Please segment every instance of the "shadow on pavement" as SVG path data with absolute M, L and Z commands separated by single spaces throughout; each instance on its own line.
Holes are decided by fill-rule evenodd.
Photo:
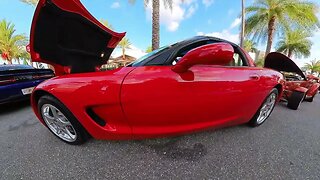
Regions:
M 20 110 L 25 108 L 30 107 L 30 100 L 25 100 L 23 101 L 22 101 L 11 103 L 0 105 L 0 115 L 3 114 L 13 113 Z

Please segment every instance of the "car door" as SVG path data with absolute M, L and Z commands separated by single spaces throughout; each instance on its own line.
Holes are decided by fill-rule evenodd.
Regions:
M 128 120 L 132 127 L 133 134 L 138 136 L 143 135 L 171 134 L 199 129 L 206 127 L 216 127 L 241 123 L 249 120 L 257 110 L 264 98 L 261 91 L 260 75 L 261 69 L 250 67 L 222 66 L 207 65 L 192 66 L 187 73 L 180 74 L 172 71 L 172 66 L 146 66 L 138 67 L 129 74 L 125 79 L 122 86 L 121 95 L 122 106 Z

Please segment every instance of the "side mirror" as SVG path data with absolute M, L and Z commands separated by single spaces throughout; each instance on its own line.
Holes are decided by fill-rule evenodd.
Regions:
M 190 51 L 184 56 L 181 59 L 177 64 L 172 67 L 173 72 L 182 73 L 188 71 L 188 69 L 195 65 L 225 65 L 229 63 L 233 60 L 234 50 L 232 46 L 230 44 L 226 43 L 216 43 L 212 44 L 201 46 Z

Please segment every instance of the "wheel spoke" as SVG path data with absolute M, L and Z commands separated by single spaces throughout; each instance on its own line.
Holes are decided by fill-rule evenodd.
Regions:
M 52 113 L 54 118 L 58 118 L 59 117 L 57 113 L 56 109 L 51 106 L 50 109 Z
M 45 123 L 54 134 L 63 140 L 69 142 L 74 142 L 77 138 L 77 134 L 73 126 L 64 114 L 57 108 L 54 105 L 50 104 L 44 104 L 41 109 L 41 113 Z
M 257 119 L 257 123 L 260 124 L 264 122 L 268 117 L 271 113 L 276 101 L 276 96 L 275 94 L 271 94 L 266 100 L 262 106 L 260 110 L 260 111 L 259 115 Z

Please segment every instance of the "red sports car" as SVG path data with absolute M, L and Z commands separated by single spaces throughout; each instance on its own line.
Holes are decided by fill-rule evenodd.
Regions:
M 265 67 L 273 69 L 283 73 L 286 80 L 285 83 L 283 96 L 283 100 L 288 102 L 287 106 L 291 109 L 297 110 L 303 100 L 310 102 L 312 102 L 314 98 L 318 91 L 320 84 L 312 79 L 307 79 L 304 74 L 298 66 L 289 58 L 281 53 L 275 52 L 268 54 L 265 60 Z
M 284 82 L 282 74 L 273 70 L 256 67 L 249 55 L 235 44 L 221 39 L 201 36 L 192 38 L 175 44 L 163 47 L 150 53 L 127 66 L 109 71 L 99 72 L 99 67 L 107 62 L 111 53 L 125 34 L 121 33 L 116 33 L 106 28 L 93 17 L 89 13 L 78 0 L 40 0 L 32 24 L 30 49 L 33 61 L 49 63 L 59 70 L 60 76 L 45 82 L 36 87 L 32 95 L 32 104 L 35 113 L 42 123 L 55 135 L 62 140 L 70 144 L 78 144 L 82 143 L 91 136 L 97 139 L 135 139 L 159 137 L 181 134 L 200 130 L 248 123 L 253 126 L 259 126 L 269 117 L 276 103 L 282 95 Z

